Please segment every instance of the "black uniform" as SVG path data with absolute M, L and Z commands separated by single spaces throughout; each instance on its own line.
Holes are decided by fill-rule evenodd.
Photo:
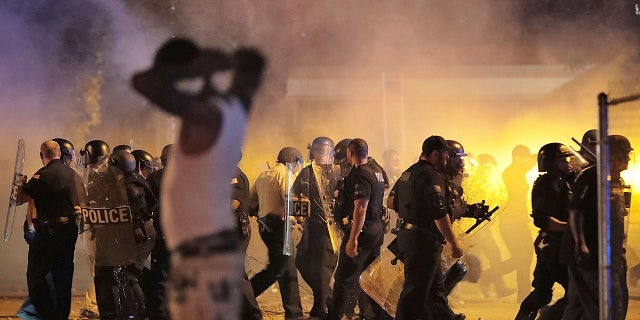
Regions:
M 349 229 L 345 234 L 341 247 L 339 261 L 335 274 L 334 289 L 327 319 L 341 319 L 350 300 L 354 298 L 353 293 L 358 284 L 359 276 L 369 264 L 379 256 L 384 234 L 383 225 L 381 220 L 384 192 L 384 180 L 382 172 L 379 167 L 368 163 L 352 168 L 345 180 L 344 191 L 344 207 L 350 219 L 354 210 L 354 200 L 359 199 L 368 199 L 368 203 L 364 225 L 358 239 L 358 255 L 353 258 L 346 255 L 346 247 L 349 237 Z M 385 313 L 375 302 L 371 302 L 376 311 L 376 316 L 385 317 Z
M 246 253 L 251 237 L 251 229 L 249 217 L 249 211 L 248 202 L 250 191 L 248 178 L 240 168 L 236 168 L 236 176 L 231 180 L 232 190 L 231 200 L 236 200 L 240 203 L 239 207 L 234 211 L 237 218 L 238 226 L 238 232 L 241 242 L 242 249 L 245 254 L 242 258 L 246 258 Z M 242 310 L 241 319 L 262 319 L 262 314 L 254 294 L 252 287 L 245 270 L 243 270 L 243 281 L 241 290 L 242 292 Z
M 447 184 L 443 176 L 430 164 L 424 160 L 420 160 L 405 171 L 398 180 L 395 186 L 396 192 L 394 200 L 400 217 L 404 223 L 404 228 L 400 230 L 397 237 L 400 254 L 404 263 L 405 282 L 397 306 L 396 319 L 435 319 L 439 320 L 454 319 L 455 315 L 449 307 L 444 288 L 441 266 L 441 255 L 445 239 L 439 231 L 434 221 L 448 215 L 447 200 Z
M 27 280 L 30 298 L 43 319 L 67 319 L 70 311 L 71 303 L 71 290 L 74 266 L 73 258 L 78 232 L 74 207 L 79 205 L 78 194 L 76 188 L 76 173 L 59 159 L 54 159 L 35 173 L 33 177 L 23 186 L 23 190 L 34 200 L 38 215 L 34 222 L 36 229 L 36 235 L 29 246 L 27 276 Z M 45 276 L 51 272 L 56 296 L 52 297 Z
M 145 300 L 147 309 L 147 313 L 150 319 L 156 319 L 161 320 L 170 319 L 168 308 L 168 299 L 166 289 L 166 284 L 170 270 L 170 254 L 167 247 L 165 237 L 161 228 L 161 211 L 159 208 L 155 211 L 153 222 L 156 233 L 155 243 L 151 255 L 151 268 L 149 273 L 143 275 L 143 279 L 144 287 L 148 288 L 145 294 Z M 163 168 L 152 173 L 147 179 L 147 181 L 154 195 L 158 198 L 158 202 L 160 202 L 161 185 L 165 169 Z
M 151 275 L 151 270 L 143 267 L 144 263 L 151 253 L 155 244 L 157 236 L 154 224 L 152 220 L 155 212 L 159 206 L 159 202 L 150 186 L 143 176 L 134 172 L 125 174 L 124 178 L 130 207 L 132 213 L 134 229 L 136 233 L 137 252 L 136 267 L 140 272 L 140 286 L 145 297 L 145 306 L 150 297 L 156 294 L 156 287 L 148 281 Z
M 296 196 L 302 194 L 310 200 L 311 204 L 310 216 L 305 222 L 301 240 L 297 245 L 296 258 L 296 266 L 303 278 L 311 288 L 313 295 L 313 305 L 309 315 L 313 317 L 324 317 L 327 312 L 327 303 L 331 295 L 330 282 L 338 260 L 338 255 L 334 253 L 327 225 L 327 217 L 332 212 L 327 212 L 333 202 L 332 194 L 336 184 L 336 179 L 330 175 L 325 175 L 325 183 L 322 187 L 323 194 L 321 194 L 313 167 L 309 165 L 300 172 L 293 185 L 292 192 Z
M 157 209 L 158 202 L 145 179 L 136 173 L 126 173 L 123 180 L 115 181 L 111 175 L 107 173 L 107 180 L 112 182 L 106 186 L 110 197 L 108 201 L 114 204 L 124 204 L 129 206 L 131 210 L 131 224 L 122 225 L 123 230 L 129 228 L 126 233 L 130 232 L 135 241 L 134 245 L 126 244 L 125 239 L 119 239 L 114 231 L 114 235 L 117 244 L 124 244 L 120 247 L 102 248 L 100 242 L 97 243 L 97 255 L 127 257 L 121 264 L 128 279 L 136 279 L 127 283 L 133 287 L 133 292 L 137 292 L 139 288 L 142 277 L 143 263 L 150 254 L 155 240 L 155 231 L 153 225 L 153 211 Z M 96 295 L 101 319 L 117 319 L 120 311 L 132 312 L 135 310 L 118 310 L 118 303 L 112 289 L 118 286 L 114 273 L 115 265 L 106 265 L 98 262 L 99 258 L 97 258 L 95 275 Z M 103 238 L 111 231 L 101 229 Z M 139 308 L 134 312 L 141 312 L 145 308 Z M 144 297 L 132 297 L 132 301 Z M 125 304 L 124 308 L 129 308 L 130 304 Z M 142 289 L 147 291 L 148 287 Z
M 566 265 L 559 261 L 559 254 L 562 244 L 563 232 L 548 230 L 549 216 L 564 222 L 568 221 L 568 211 L 572 193 L 568 182 L 561 177 L 547 173 L 538 177 L 532 188 L 532 217 L 536 226 L 540 229 L 539 234 L 534 242 L 534 247 L 537 257 L 536 266 L 533 274 L 534 278 L 532 285 L 534 289 L 522 302 L 516 319 L 535 319 L 538 309 L 548 304 L 552 298 L 552 287 L 557 281 L 566 291 L 568 287 L 568 275 Z M 562 300 L 557 302 L 560 307 L 566 301 Z
M 575 268 L 571 268 L 571 294 L 570 299 L 580 300 L 577 304 L 581 305 L 582 310 L 572 310 L 563 315 L 568 319 L 599 319 L 599 284 L 598 261 L 599 254 L 598 245 L 598 216 L 597 167 L 594 165 L 583 170 L 574 184 L 574 197 L 571 203 L 571 208 L 576 211 L 576 220 L 582 223 L 582 229 L 589 252 L 588 256 L 581 255 L 576 264 Z M 611 191 L 610 213 L 611 223 L 610 238 L 611 248 L 611 296 L 613 319 L 625 319 L 628 307 L 628 291 L 626 277 L 627 272 L 626 251 L 624 247 L 624 217 L 627 211 L 625 207 L 625 201 L 622 181 L 613 179 L 610 183 Z

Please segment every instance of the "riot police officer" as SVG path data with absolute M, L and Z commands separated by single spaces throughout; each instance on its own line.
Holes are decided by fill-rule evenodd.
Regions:
M 451 243 L 453 258 L 459 258 L 462 254 L 462 249 L 453 232 L 446 199 L 447 185 L 446 180 L 442 173 L 445 169 L 449 155 L 447 142 L 440 136 L 430 136 L 423 143 L 419 161 L 411 166 L 400 176 L 395 186 L 394 206 L 397 210 L 401 221 L 397 239 L 400 253 L 403 259 L 405 280 L 397 306 L 396 319 L 464 319 L 464 314 L 455 315 L 449 307 L 444 291 L 444 280 L 441 275 L 441 255 L 445 241 Z
M 566 310 L 564 317 L 571 319 L 577 318 L 593 320 L 600 319 L 599 300 L 599 274 L 598 261 L 599 251 L 598 236 L 600 225 L 598 221 L 599 210 L 598 205 L 598 166 L 590 166 L 582 171 L 574 185 L 574 196 L 571 202 L 569 224 L 575 244 L 575 266 L 571 284 L 571 292 L 569 305 L 580 305 L 579 310 Z M 621 320 L 626 318 L 628 305 L 627 270 L 626 252 L 624 244 L 626 240 L 625 227 L 625 218 L 628 214 L 630 204 L 625 197 L 625 183 L 620 174 L 629 167 L 630 153 L 633 149 L 628 139 L 621 135 L 608 135 L 610 162 L 609 166 L 610 184 L 610 210 L 611 282 L 610 311 L 611 319 Z
M 78 229 L 75 222 L 76 214 L 76 209 L 79 205 L 78 195 L 76 189 L 76 173 L 60 160 L 61 153 L 59 144 L 51 139 L 42 143 L 40 147 L 40 157 L 44 166 L 36 172 L 30 180 L 22 185 L 18 193 L 18 203 L 33 202 L 37 211 L 37 217 L 33 221 L 35 228 L 35 235 L 29 246 L 27 273 L 27 281 L 30 297 L 39 314 L 45 319 L 67 319 L 71 308 L 71 292 L 74 264 L 73 259 Z M 50 286 L 46 278 L 49 273 L 51 274 L 55 296 L 51 296 Z
M 154 160 L 152 155 L 146 151 L 138 149 L 130 152 L 135 157 L 136 161 L 136 171 L 145 178 L 155 171 Z
M 251 237 L 251 230 L 249 210 L 249 202 L 250 190 L 248 178 L 240 167 L 236 167 L 236 175 L 232 178 L 231 183 L 232 192 L 231 195 L 231 206 L 237 219 L 238 225 L 238 232 L 241 242 L 241 247 L 244 254 L 242 258 L 246 258 L 246 253 Z M 253 292 L 253 289 L 245 271 L 243 274 L 243 280 L 241 285 L 242 299 L 241 319 L 252 319 L 261 320 L 262 316 L 260 308 Z
M 297 246 L 296 259 L 296 265 L 301 275 L 310 287 L 313 293 L 314 302 L 309 317 L 323 318 L 327 312 L 327 303 L 331 294 L 330 281 L 337 263 L 338 257 L 337 233 L 333 232 L 333 242 L 330 228 L 335 227 L 332 218 L 333 196 L 338 176 L 333 167 L 334 155 L 334 143 L 329 137 L 316 137 L 309 147 L 309 158 L 312 163 L 301 170 L 292 187 L 292 195 L 307 197 L 310 201 L 310 216 L 305 221 L 301 240 Z
M 572 195 L 570 184 L 566 179 L 571 173 L 570 158 L 572 154 L 570 149 L 561 143 L 548 143 L 541 148 L 538 153 L 538 170 L 541 174 L 534 183 L 531 194 L 532 208 L 532 217 L 536 226 L 541 230 L 534 242 L 534 248 L 537 258 L 533 275 L 534 279 L 532 285 L 534 289 L 522 302 L 515 320 L 532 320 L 536 318 L 538 310 L 550 302 L 552 298 L 552 288 L 555 282 L 561 285 L 568 290 L 568 275 L 566 265 L 559 261 L 559 254 L 561 246 L 563 233 L 566 229 L 569 212 L 569 205 Z M 557 302 L 560 316 L 565 302 L 564 298 Z
M 147 313 L 150 319 L 166 320 L 170 318 L 168 307 L 168 302 L 166 288 L 166 284 L 170 270 L 170 255 L 161 226 L 161 211 L 159 206 L 158 209 L 154 212 L 153 223 L 156 234 L 155 244 L 151 253 L 151 258 L 150 271 L 147 273 L 143 273 L 143 287 L 146 287 L 145 298 Z M 162 148 L 160 159 L 163 167 L 153 173 L 146 179 L 153 193 L 160 203 L 161 186 L 170 153 L 173 145 L 169 144 Z
M 298 149 L 291 147 L 285 147 L 279 151 L 276 165 L 259 175 L 251 188 L 250 203 L 252 208 L 258 208 L 259 233 L 267 249 L 269 262 L 265 269 L 259 272 L 250 279 L 255 298 L 257 297 L 277 281 L 279 286 L 286 319 L 300 319 L 303 315 L 302 304 L 301 304 L 295 259 L 294 255 L 287 255 L 283 253 L 284 242 L 289 240 L 284 238 L 284 232 L 286 224 L 284 220 L 285 206 L 284 199 L 287 192 L 286 183 L 288 176 L 287 164 L 293 165 L 294 174 L 300 171 L 300 166 L 302 162 L 302 154 Z
M 85 144 L 84 148 L 80 152 L 82 165 L 87 168 L 89 174 L 85 177 L 87 185 L 87 205 L 95 207 L 106 207 L 109 197 L 108 185 L 112 183 L 108 178 L 109 176 L 106 171 L 107 162 L 110 149 L 107 143 L 101 140 L 91 140 Z M 96 240 L 93 226 L 89 224 L 81 223 L 82 228 L 81 233 L 82 240 L 86 248 L 86 252 L 87 256 L 86 261 L 92 277 L 88 288 L 85 295 L 85 306 L 81 311 L 81 316 L 89 318 L 99 318 L 99 309 L 95 282 L 96 260 Z
M 368 163 L 368 145 L 363 139 L 355 138 L 348 143 L 347 158 L 353 167 L 345 180 L 344 191 L 344 214 L 350 222 L 350 227 L 345 234 L 341 245 L 339 261 L 335 274 L 334 289 L 329 308 L 327 319 L 341 319 L 357 287 L 359 276 L 369 264 L 379 256 L 384 234 L 384 229 L 381 217 L 383 210 L 383 202 L 385 183 L 383 175 L 378 166 Z M 385 313 L 376 303 L 372 302 L 377 317 L 384 317 Z
M 28 244 L 33 240 L 36 235 L 35 228 L 33 221 L 37 216 L 37 212 L 31 202 L 29 203 L 27 211 L 27 218 L 24 224 L 24 238 Z M 64 164 L 71 167 L 74 157 L 74 145 L 69 141 L 62 138 L 54 138 L 52 140 L 59 144 L 61 154 L 60 159 Z M 27 296 L 17 316 L 32 317 L 39 317 L 35 308 L 32 303 L 31 299 Z M 86 201 L 86 191 L 80 176 L 76 172 L 76 189 L 78 196 L 78 200 L 81 205 Z M 91 300 L 96 313 L 97 311 L 97 306 L 95 303 L 95 291 L 91 282 L 87 290 L 86 299 L 87 306 L 91 306 Z M 46 277 L 48 282 L 51 282 L 51 276 L 49 273 Z M 90 273 L 93 274 L 93 266 L 91 265 Z M 81 312 L 86 314 L 85 308 Z M 93 318 L 98 318 L 94 316 Z

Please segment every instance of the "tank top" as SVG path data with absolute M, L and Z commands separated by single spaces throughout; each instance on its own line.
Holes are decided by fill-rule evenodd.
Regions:
M 210 149 L 201 154 L 195 155 L 188 155 L 183 152 L 178 138 L 169 160 L 161 190 L 162 212 L 162 226 L 166 237 L 168 248 L 173 249 L 183 242 L 197 238 L 236 228 L 236 222 L 230 207 L 231 191 L 229 183 L 235 174 L 237 162 L 239 161 L 246 131 L 246 112 L 238 98 L 221 99 L 216 97 L 212 102 L 217 105 L 222 115 L 221 127 L 217 139 Z

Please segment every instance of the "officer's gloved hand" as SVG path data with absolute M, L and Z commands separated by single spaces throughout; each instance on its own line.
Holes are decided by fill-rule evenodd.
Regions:
M 150 237 L 146 231 L 145 224 L 144 226 L 144 221 L 138 218 L 134 220 L 134 234 L 136 242 L 137 243 L 143 243 L 150 239 Z
M 23 226 L 24 236 L 24 240 L 30 245 L 31 243 L 34 239 L 36 235 L 36 231 L 34 226 L 32 225 L 28 226 L 26 219 Z
M 472 204 L 467 206 L 467 210 L 465 213 L 464 217 L 468 217 L 473 218 L 482 219 L 486 218 L 489 210 L 489 206 L 485 205 L 483 200 L 483 202 Z

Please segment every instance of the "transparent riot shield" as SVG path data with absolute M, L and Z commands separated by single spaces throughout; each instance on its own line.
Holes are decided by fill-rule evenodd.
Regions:
M 467 257 L 466 252 L 476 243 L 475 238 L 489 231 L 487 227 L 489 223 L 500 211 L 500 204 L 506 203 L 506 192 L 501 177 L 494 164 L 490 163 L 473 169 L 462 183 L 465 196 L 462 200 L 465 213 L 462 218 L 455 220 L 452 225 L 457 238 L 462 244 L 465 255 L 460 259 L 451 258 L 451 250 L 449 245 L 445 246 L 441 258 L 441 265 L 445 282 L 445 292 L 450 292 L 453 288 L 465 275 L 470 268 L 480 268 L 477 258 L 471 256 Z M 360 284 L 363 290 L 370 296 L 387 312 L 394 317 L 396 312 L 397 302 L 401 294 L 404 281 L 404 265 L 398 255 L 397 241 L 393 240 L 386 248 L 382 248 L 380 255 L 360 276 Z M 479 213 L 474 214 L 472 207 L 477 208 Z M 473 272 L 480 273 L 479 269 Z
M 140 229 L 135 216 L 130 207 L 122 172 L 118 169 L 110 166 L 105 161 L 97 165 L 89 167 L 87 179 L 87 203 L 81 207 L 81 217 L 85 232 L 90 232 L 95 239 L 95 273 L 96 293 L 101 313 L 105 310 L 105 315 L 115 315 L 122 319 L 141 319 L 144 312 L 144 299 L 140 290 L 137 275 L 149 253 L 140 247 L 149 241 L 136 236 L 136 228 Z M 145 235 L 153 229 L 152 221 L 150 220 L 142 226 Z
M 5 221 L 5 224 L 3 236 L 4 241 L 7 242 L 10 238 L 15 218 L 16 209 L 19 204 L 17 202 L 18 191 L 20 186 L 22 183 L 21 177 L 23 169 L 25 157 L 25 141 L 19 138 L 18 143 L 16 157 L 10 195 L 8 209 Z
M 284 241 L 283 248 L 283 255 L 289 256 L 293 255 L 293 239 L 292 234 L 294 214 L 294 205 L 293 196 L 291 191 L 295 176 L 294 170 L 297 165 L 296 163 L 287 163 L 286 191 L 285 198 L 285 209 L 284 218 L 285 226 L 283 232 L 283 237 Z
M 626 279 L 627 267 L 631 278 L 640 273 L 640 265 L 635 250 L 639 241 L 638 236 L 639 215 L 634 213 L 639 207 L 632 205 L 638 201 L 638 195 L 633 186 L 640 173 L 635 162 L 634 151 L 629 152 L 627 160 L 620 156 L 620 144 L 611 138 L 612 135 L 620 135 L 627 138 L 632 148 L 637 149 L 640 144 L 640 128 L 637 121 L 640 117 L 640 82 L 636 78 L 613 81 L 608 85 L 612 98 L 603 93 L 598 96 L 599 114 L 597 163 L 598 179 L 598 223 L 599 255 L 598 259 L 599 273 L 599 305 L 599 319 L 609 319 L 620 318 L 625 312 L 629 297 L 619 293 L 621 289 L 627 287 L 626 281 L 622 283 L 621 279 Z
M 331 242 L 333 252 L 337 254 L 340 248 L 343 237 L 343 233 L 338 221 L 337 222 L 333 215 L 333 210 L 335 203 L 335 192 L 338 179 L 339 168 L 332 164 L 317 164 L 314 160 L 311 165 L 313 173 L 313 179 L 317 187 L 318 197 L 310 204 L 322 210 L 317 213 L 323 215 Z

